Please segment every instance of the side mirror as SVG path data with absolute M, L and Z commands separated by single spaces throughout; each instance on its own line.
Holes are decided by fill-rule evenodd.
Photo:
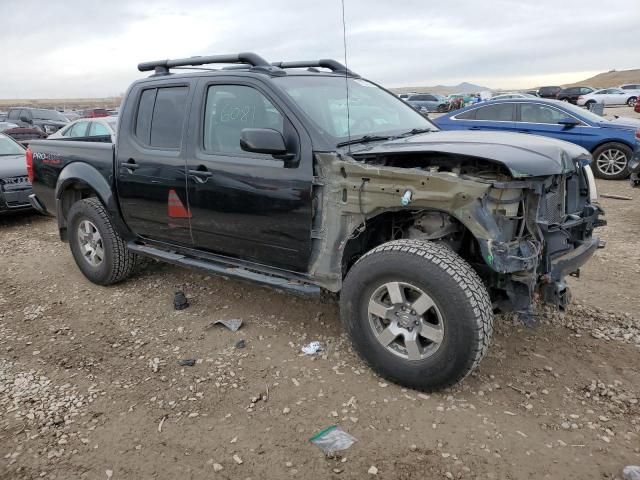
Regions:
M 570 117 L 566 117 L 561 119 L 556 123 L 563 125 L 568 128 L 573 127 L 579 124 L 580 123 L 577 119 Z
M 285 142 L 281 133 L 273 129 L 261 128 L 246 128 L 241 131 L 240 140 L 240 146 L 242 150 L 250 152 L 275 155 L 283 155 L 287 153 Z
M 26 123 L 32 123 L 32 120 L 30 119 L 26 116 L 22 115 L 21 117 L 20 115 L 20 121 Z

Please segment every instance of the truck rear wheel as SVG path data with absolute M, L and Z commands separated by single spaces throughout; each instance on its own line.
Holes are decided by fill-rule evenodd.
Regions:
M 102 203 L 96 198 L 87 198 L 74 203 L 69 210 L 68 219 L 68 236 L 71 251 L 80 270 L 91 282 L 101 285 L 110 285 L 126 279 L 132 272 L 136 266 L 137 256 L 128 250 L 125 243 L 116 232 Z
M 430 391 L 450 386 L 460 381 L 476 368 L 488 349 L 493 329 L 493 311 L 487 291 L 477 274 L 464 260 L 445 246 L 425 241 L 411 240 L 398 240 L 383 244 L 364 255 L 352 268 L 345 279 L 341 295 L 341 315 L 343 323 L 356 349 L 373 370 L 389 380 L 417 390 Z

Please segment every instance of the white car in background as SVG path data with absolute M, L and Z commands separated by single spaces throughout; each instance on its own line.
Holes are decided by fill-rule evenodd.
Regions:
M 626 105 L 634 107 L 639 95 L 635 90 L 624 90 L 620 88 L 609 88 L 595 91 L 585 95 L 581 95 L 577 100 L 577 105 L 589 107 L 592 104 L 598 103 L 607 106 Z
M 79 119 L 73 122 L 49 136 L 48 139 L 87 137 L 110 136 L 112 144 L 115 141 L 118 117 L 112 116 L 108 117 L 103 117 L 88 119 Z

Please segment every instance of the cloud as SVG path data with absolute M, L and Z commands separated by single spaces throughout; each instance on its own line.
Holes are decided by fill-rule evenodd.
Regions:
M 0 36 L 3 69 L 0 98 L 59 98 L 115 95 L 123 92 L 131 81 L 142 76 L 135 66 L 143 60 L 255 50 L 269 60 L 344 58 L 340 0 L 327 0 L 323 2 L 237 0 L 233 2 L 217 0 L 112 0 L 108 2 L 93 0 L 54 2 L 47 0 L 23 0 L 19 7 L 7 0 L 0 0 Z M 580 79 L 581 73 L 637 67 L 638 0 L 612 0 L 605 5 L 595 0 L 539 0 L 529 3 L 506 0 L 450 0 L 446 2 L 346 0 L 348 62 L 351 69 L 386 86 L 423 85 L 469 81 L 496 87 L 529 87 L 544 79 L 556 83 Z

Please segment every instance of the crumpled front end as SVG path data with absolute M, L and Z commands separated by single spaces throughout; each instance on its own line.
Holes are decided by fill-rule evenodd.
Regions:
M 600 240 L 592 234 L 595 228 L 606 223 L 599 217 L 605 212 L 596 204 L 597 196 L 595 183 L 589 164 L 585 161 L 577 163 L 574 172 L 521 182 L 495 183 L 486 197 L 485 206 L 492 212 L 501 233 L 499 241 L 478 239 L 485 263 L 497 274 L 491 283 L 505 294 L 500 302 L 503 309 L 516 311 L 526 324 L 533 322 L 533 301 L 538 300 L 563 308 L 570 300 L 570 291 L 564 280 L 567 275 L 579 275 L 580 269 L 601 245 Z

